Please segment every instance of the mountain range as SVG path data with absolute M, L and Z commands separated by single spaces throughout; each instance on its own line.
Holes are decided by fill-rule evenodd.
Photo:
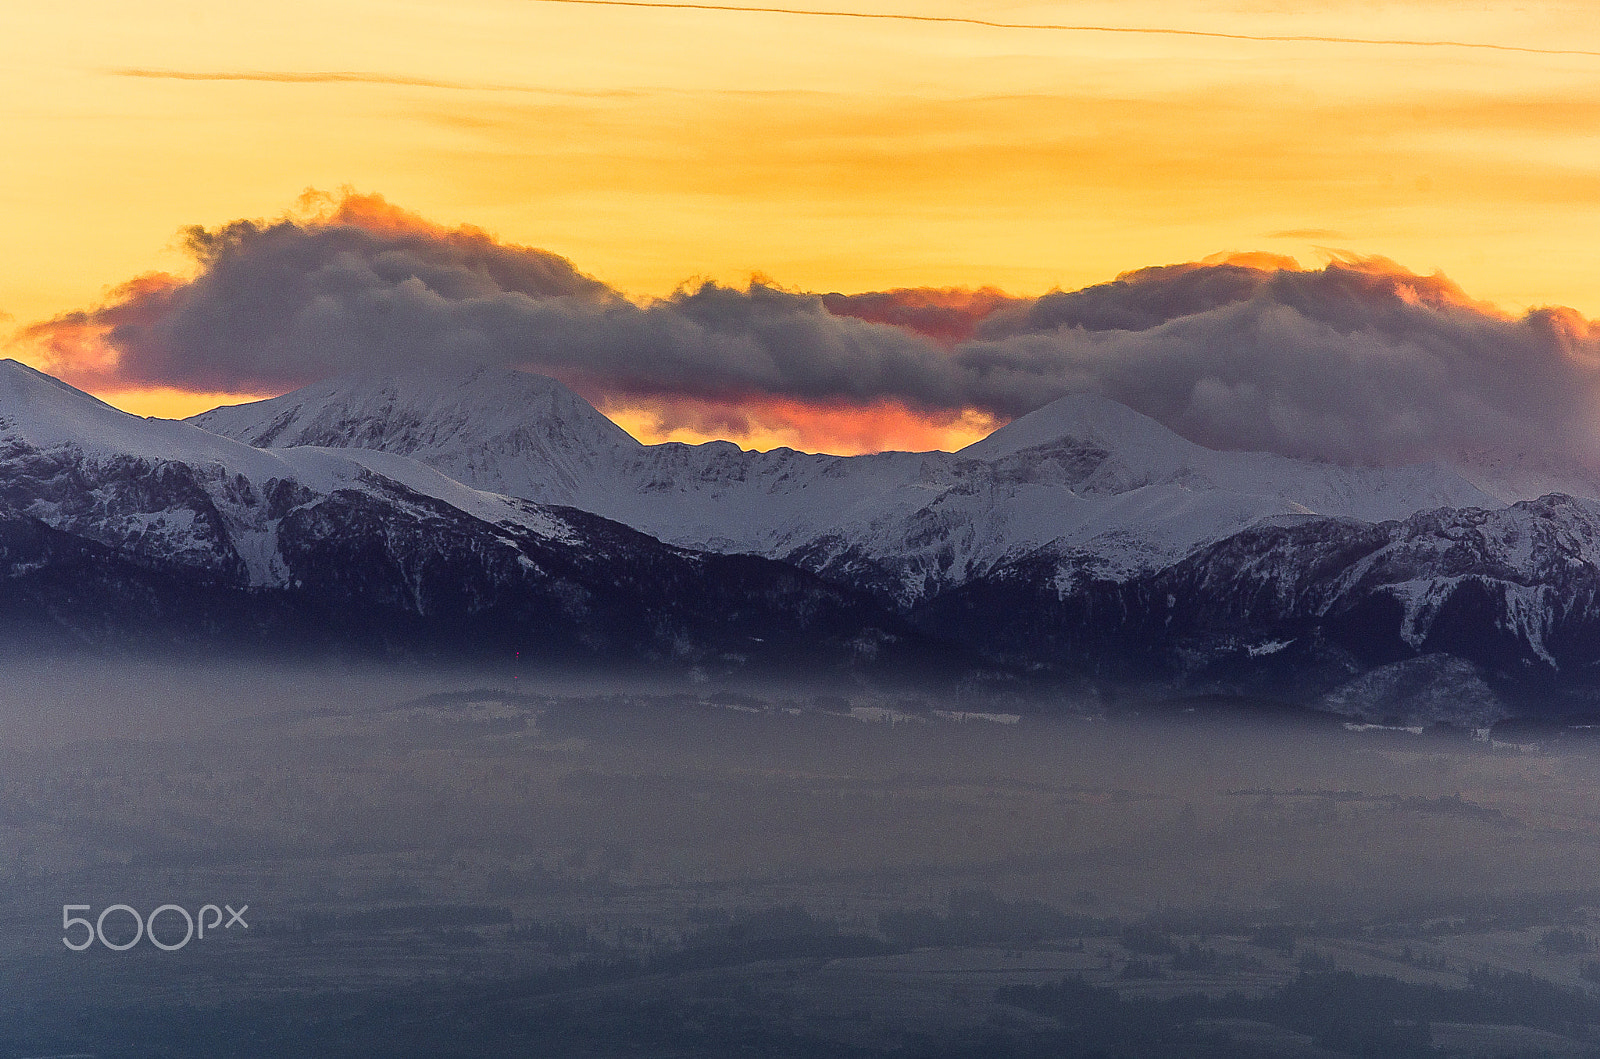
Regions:
M 795 567 L 755 557 L 680 550 L 596 514 L 478 491 L 413 460 L 370 449 L 256 449 L 190 424 L 133 417 L 19 363 L 0 362 L 0 617 L 14 638 L 30 644 L 87 643 L 193 652 L 220 648 L 280 648 L 385 656 L 725 666 L 877 666 L 888 670 L 943 665 L 946 653 L 863 593 L 836 586 Z
M 133 417 L 19 363 L 0 362 L 0 620 L 18 642 L 106 643 L 184 651 L 239 645 L 410 658 L 506 658 L 688 668 L 702 673 L 780 671 L 1066 686 L 1099 694 L 1131 686 L 1160 693 L 1228 692 L 1293 698 L 1366 719 L 1484 724 L 1513 712 L 1585 709 L 1600 689 L 1600 505 L 1584 471 L 1512 456 L 1400 467 L 1356 467 L 1201 447 L 1112 400 L 1080 393 L 1049 404 L 958 452 L 890 453 L 843 457 L 711 443 L 642 445 L 556 380 L 498 369 L 334 378 L 270 400 L 216 409 L 182 423 Z M 1580 495 L 1540 493 L 1553 481 Z
M 339 378 L 270 400 L 206 412 L 189 422 L 247 444 L 281 450 L 310 446 L 369 449 L 408 457 L 475 488 L 541 503 L 574 506 L 621 522 L 673 545 L 700 550 L 760 554 L 875 593 L 888 605 L 903 610 L 1010 563 L 1048 553 L 1065 565 L 1111 576 L 1154 570 L 1269 516 L 1315 513 L 1381 521 L 1440 507 L 1498 504 L 1458 474 L 1440 468 L 1352 469 L 1255 453 L 1224 453 L 1201 448 L 1124 405 L 1093 395 L 1070 395 L 957 452 L 891 452 L 842 458 L 784 449 L 749 453 L 730 443 L 641 445 L 554 379 L 480 368 L 441 381 L 440 375 Z

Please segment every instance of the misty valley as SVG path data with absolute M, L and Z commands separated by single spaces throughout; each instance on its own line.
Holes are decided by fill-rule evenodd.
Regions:
M 639 1056 L 1571 1056 L 1600 1054 L 1600 747 L 1586 728 L 1515 721 L 1484 729 L 1382 727 L 1215 696 L 1156 700 L 902 692 L 859 687 L 654 681 L 493 668 L 178 665 L 68 655 L 10 665 L 0 706 L 0 1055 Z M 180 946 L 184 917 L 209 904 L 248 912 Z M 89 946 L 62 923 L 64 905 L 100 927 Z M 151 936 L 123 949 L 143 915 Z

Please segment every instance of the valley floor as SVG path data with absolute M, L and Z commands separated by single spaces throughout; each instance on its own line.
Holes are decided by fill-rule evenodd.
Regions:
M 1578 732 L 1525 744 L 1176 710 L 1142 718 L 1066 702 L 995 706 L 781 689 L 629 688 L 501 673 L 179 669 L 156 665 L 46 663 L 14 671 L 0 701 L 0 1056 L 435 1055 L 1155 1056 L 1600 1055 L 1600 753 Z M 64 946 L 62 905 L 92 919 L 116 903 L 146 915 L 160 905 L 249 907 L 245 921 L 174 949 Z M 133 936 L 131 913 L 112 911 L 101 927 L 111 945 Z M 169 945 L 183 935 L 182 915 L 166 911 L 154 930 Z

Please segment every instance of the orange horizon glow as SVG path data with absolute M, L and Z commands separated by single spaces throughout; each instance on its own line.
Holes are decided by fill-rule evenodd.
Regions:
M 766 451 L 780 447 L 844 456 L 883 451 L 955 451 L 981 439 L 1008 421 L 978 409 L 933 414 L 918 412 L 898 402 L 880 401 L 861 406 L 832 403 L 809 404 L 786 398 L 754 396 L 733 402 L 677 397 L 654 399 L 601 399 L 595 402 L 597 409 L 643 444 L 675 442 L 690 444 L 727 440 L 747 450 Z M 185 419 L 220 406 L 266 400 L 279 394 L 187 391 L 169 387 L 98 389 L 92 394 L 112 406 L 139 416 L 167 419 Z
M 691 445 L 720 440 L 758 451 L 783 448 L 845 456 L 884 451 L 955 451 L 985 437 L 1008 421 L 976 408 L 947 413 L 918 411 L 896 401 L 883 400 L 861 405 L 832 402 L 808 402 L 768 395 L 751 395 L 723 401 L 675 396 L 640 399 L 602 397 L 594 402 L 600 411 L 642 443 L 682 442 Z
M 125 389 L 105 389 L 94 392 L 93 396 L 119 409 L 141 417 L 180 420 L 223 406 L 242 404 L 266 399 L 280 395 L 272 393 L 237 393 L 190 391 L 167 387 L 146 387 Z
M 923 413 L 889 400 L 859 406 L 834 403 L 807 404 L 796 400 L 759 395 L 728 402 L 679 397 L 639 399 L 602 398 L 594 402 L 598 410 L 643 444 L 675 442 L 690 444 L 727 440 L 747 450 L 766 451 L 780 447 L 844 456 L 883 451 L 955 451 L 981 439 L 1008 421 L 977 409 L 946 413 Z M 220 406 L 248 403 L 275 397 L 276 393 L 219 393 L 188 391 L 167 387 L 99 389 L 93 395 L 113 406 L 136 415 L 166 419 L 184 419 Z

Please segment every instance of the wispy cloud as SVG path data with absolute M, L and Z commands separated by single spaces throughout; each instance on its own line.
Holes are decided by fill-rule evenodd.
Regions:
M 1255 34 L 1165 27 L 1054 23 L 1010 22 L 969 17 L 847 10 L 828 10 L 704 3 L 674 3 L 655 0 L 532 0 L 532 2 L 600 7 L 724 12 L 959 25 L 1005 30 L 1165 36 L 1270 43 L 1311 43 L 1341 45 L 1482 50 L 1536 55 L 1600 57 L 1600 50 L 1546 48 L 1467 40 L 1387 38 L 1324 35 Z
M 1312 240 L 1323 239 L 1344 239 L 1348 237 L 1341 231 L 1325 228 L 1301 228 L 1274 231 L 1266 233 L 1265 237 L 1271 239 Z
M 541 95 L 604 98 L 628 97 L 638 94 L 628 90 L 576 90 L 501 83 L 462 81 L 358 71 L 192 71 L 146 68 L 116 68 L 105 71 L 113 76 L 145 79 L 208 82 L 249 82 L 291 84 L 368 84 L 407 87 L 418 87 L 456 91 L 475 91 L 521 93 Z

